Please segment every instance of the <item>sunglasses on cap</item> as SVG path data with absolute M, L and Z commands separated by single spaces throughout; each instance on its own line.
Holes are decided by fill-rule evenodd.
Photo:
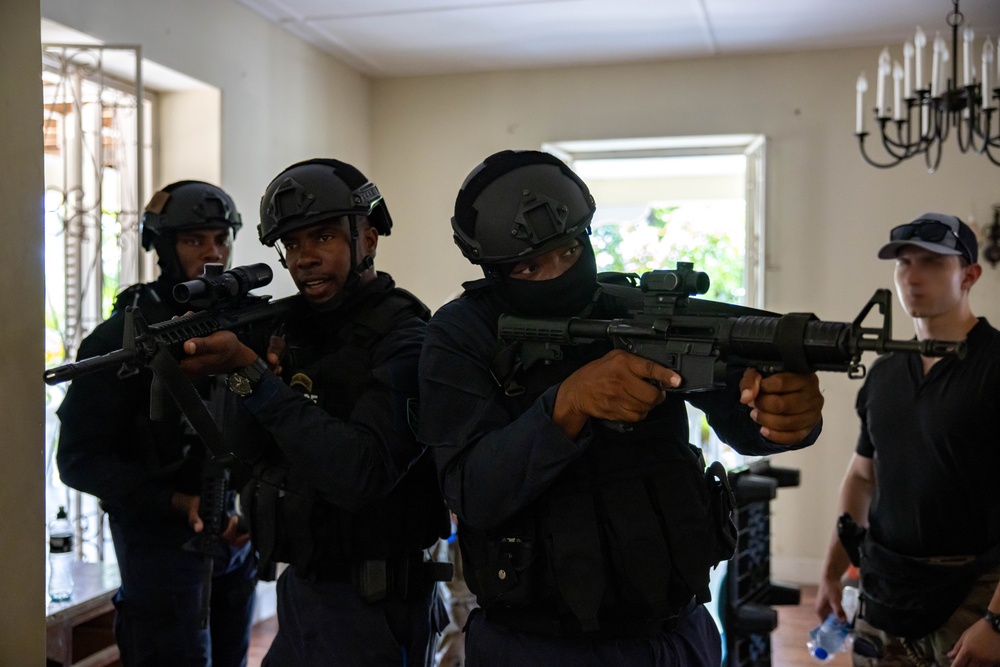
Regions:
M 962 250 L 964 256 L 968 257 L 972 254 L 953 228 L 945 223 L 933 220 L 919 220 L 893 228 L 890 233 L 890 241 L 904 241 L 914 239 L 934 243 L 939 243 L 947 247 Z

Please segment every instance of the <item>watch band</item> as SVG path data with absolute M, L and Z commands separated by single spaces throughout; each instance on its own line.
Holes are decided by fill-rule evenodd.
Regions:
M 988 610 L 986 611 L 985 618 L 994 631 L 1000 634 L 1000 614 L 996 614 Z

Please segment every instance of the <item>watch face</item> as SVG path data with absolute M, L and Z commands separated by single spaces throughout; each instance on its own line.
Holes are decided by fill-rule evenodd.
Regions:
M 240 396 L 248 396 L 252 391 L 252 387 L 249 379 L 239 372 L 230 373 L 227 380 L 227 384 L 230 390 Z

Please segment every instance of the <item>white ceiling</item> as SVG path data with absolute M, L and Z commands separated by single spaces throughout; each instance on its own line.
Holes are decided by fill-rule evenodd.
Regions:
M 919 24 L 931 39 L 937 30 L 951 42 L 946 16 L 953 10 L 953 0 L 236 0 L 371 77 L 387 77 L 669 59 L 859 46 L 887 46 L 901 58 L 903 42 Z M 996 39 L 1000 30 L 1000 0 L 963 0 L 961 7 L 966 23 L 976 31 L 976 59 L 985 33 Z

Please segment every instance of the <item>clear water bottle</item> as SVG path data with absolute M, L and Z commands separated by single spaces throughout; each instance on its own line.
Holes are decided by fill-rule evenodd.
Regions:
M 807 646 L 811 657 L 818 663 L 825 663 L 833 660 L 837 652 L 846 651 L 849 645 L 851 636 L 849 622 L 840 620 L 835 614 L 830 614 L 822 624 L 810 631 Z
M 859 607 L 859 589 L 854 586 L 843 586 L 841 605 L 845 614 L 847 623 L 853 628 L 855 617 Z
M 72 572 L 72 565 L 74 561 L 73 544 L 73 532 L 64 507 L 60 506 L 56 517 L 49 525 L 49 549 L 50 575 L 48 585 L 48 592 L 51 602 L 65 602 L 71 598 L 74 584 Z

